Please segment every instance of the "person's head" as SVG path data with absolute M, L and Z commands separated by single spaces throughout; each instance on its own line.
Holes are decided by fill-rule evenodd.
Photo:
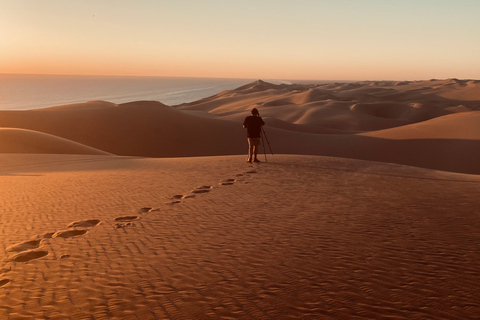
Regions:
M 259 111 L 255 108 L 254 107 L 251 111 L 252 115 L 257 116 L 255 115 L 259 115 Z

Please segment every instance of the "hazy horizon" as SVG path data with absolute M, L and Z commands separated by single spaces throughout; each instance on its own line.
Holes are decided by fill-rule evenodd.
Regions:
M 15 74 L 117 76 L 148 76 L 171 77 L 337 81 L 379 80 L 474 79 L 480 78 L 480 41 L 477 31 L 479 27 L 480 2 L 471 0 L 447 1 L 420 0 L 415 2 L 366 0 L 360 1 L 342 0 L 333 2 L 324 0 L 306 0 L 301 3 L 290 1 L 249 0 L 241 2 L 210 0 L 173 2 L 159 1 L 138 2 L 125 0 L 113 3 L 105 1 L 68 1 L 0 0 L 0 46 L 8 49 L 0 51 L 0 74 Z
M 0 73 L 0 76 L 22 76 L 29 77 L 27 76 L 37 77 L 76 77 L 121 78 L 151 78 L 194 79 L 217 79 L 234 80 L 257 81 L 259 80 L 267 82 L 281 82 L 298 81 L 299 84 L 304 83 L 329 82 L 360 82 L 364 81 L 369 82 L 378 82 L 401 81 L 418 81 L 441 80 L 457 79 L 458 80 L 480 80 L 480 78 L 463 78 L 453 77 L 445 78 L 411 79 L 337 79 L 297 79 L 279 78 L 277 79 L 261 78 L 225 77 L 213 77 L 191 76 L 173 76 L 139 75 L 106 74 L 50 74 L 40 73 L 36 74 L 22 73 Z

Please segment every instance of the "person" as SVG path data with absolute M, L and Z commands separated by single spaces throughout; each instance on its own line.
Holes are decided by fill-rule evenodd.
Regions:
M 260 118 L 259 112 L 255 107 L 251 111 L 252 115 L 246 117 L 243 123 L 243 127 L 247 129 L 247 137 L 249 146 L 247 162 L 260 162 L 257 157 L 258 152 L 258 148 L 260 144 L 261 133 L 262 127 L 265 123 L 261 117 Z

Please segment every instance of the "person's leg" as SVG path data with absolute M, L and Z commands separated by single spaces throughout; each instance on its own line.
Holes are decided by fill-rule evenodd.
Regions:
M 254 160 L 255 162 L 259 162 L 259 160 L 257 158 L 258 151 L 260 142 L 259 139 L 256 139 L 256 143 L 254 145 Z
M 248 139 L 249 146 L 248 155 L 247 161 L 250 162 L 253 160 L 254 148 L 254 144 L 251 139 Z

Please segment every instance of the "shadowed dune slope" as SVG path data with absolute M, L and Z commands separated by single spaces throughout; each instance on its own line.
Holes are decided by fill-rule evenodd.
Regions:
M 100 155 L 108 155 L 109 153 L 84 145 L 55 136 L 39 132 L 24 129 L 4 128 L 0 128 L 0 153 L 32 153 L 55 154 L 77 154 Z
M 306 144 L 310 144 L 312 152 L 307 153 L 312 154 L 396 163 L 435 169 L 458 172 L 480 174 L 480 115 L 478 111 L 445 116 L 419 123 L 368 133 L 349 135 L 318 135 L 304 134 L 288 135 L 283 131 L 270 129 L 269 134 L 272 144 L 278 153 L 302 153 L 302 147 Z
M 96 108 L 83 107 L 77 104 L 71 108 L 67 106 L 37 110 L 19 111 L 0 111 L 0 126 L 28 129 L 46 133 L 74 141 L 118 155 L 160 157 L 213 155 L 222 154 L 237 154 L 242 151 L 245 143 L 243 128 L 239 125 L 232 122 L 195 116 L 181 112 L 157 102 L 141 101 L 131 103 L 121 104 L 115 107 L 108 106 Z

